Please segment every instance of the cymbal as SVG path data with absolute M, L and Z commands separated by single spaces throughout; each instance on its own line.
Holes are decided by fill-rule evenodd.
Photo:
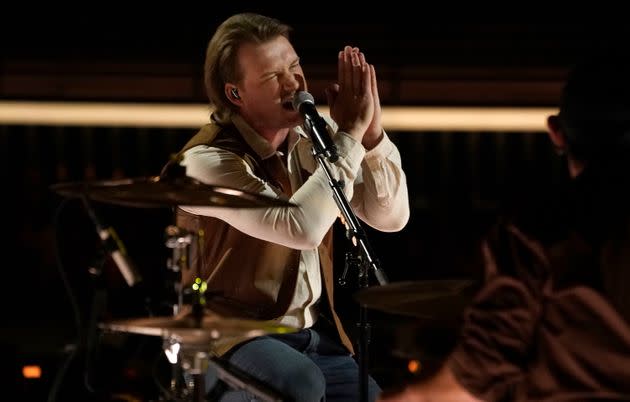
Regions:
M 294 204 L 278 199 L 229 187 L 208 185 L 187 176 L 172 178 L 165 178 L 158 176 L 113 180 L 59 183 L 51 186 L 52 190 L 65 197 L 79 197 L 84 196 L 97 201 L 133 207 L 161 207 L 182 205 L 245 208 L 280 206 L 294 206 Z
M 363 306 L 387 313 L 396 314 L 417 318 L 441 321 L 452 321 L 457 320 L 465 308 L 471 301 L 477 289 L 477 281 L 467 280 L 429 280 L 425 281 L 410 281 L 394 283 L 363 289 L 355 293 L 354 298 Z
M 197 344 L 202 343 L 206 344 L 219 339 L 239 337 L 253 337 L 270 334 L 282 334 L 296 332 L 295 328 L 271 322 L 230 318 L 224 318 L 215 314 L 205 314 L 198 326 L 192 315 L 181 316 L 152 317 L 129 319 L 100 323 L 99 328 L 107 330 L 135 334 L 154 336 L 165 338 L 174 338 L 179 342 L 186 344 Z

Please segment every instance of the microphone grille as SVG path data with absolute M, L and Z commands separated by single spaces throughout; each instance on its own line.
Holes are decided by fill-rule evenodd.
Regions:
M 292 104 L 294 109 L 299 111 L 300 106 L 304 103 L 308 103 L 315 104 L 313 96 L 309 93 L 305 91 L 300 91 L 298 92 L 297 92 L 293 99 L 293 100 Z

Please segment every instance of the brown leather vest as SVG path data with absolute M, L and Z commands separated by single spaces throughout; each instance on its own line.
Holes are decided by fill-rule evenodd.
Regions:
M 294 294 L 298 271 L 300 251 L 249 236 L 217 218 L 193 215 L 177 208 L 176 217 L 176 226 L 198 233 L 203 233 L 199 240 L 201 250 L 192 249 L 190 268 L 181 274 L 184 287 L 191 285 L 197 275 L 208 283 L 206 294 L 207 307 L 213 311 L 227 317 L 267 320 L 278 318 L 286 313 Z M 181 150 L 177 157 L 196 145 L 209 145 L 232 152 L 247 162 L 257 176 L 277 187 L 279 182 L 271 176 L 264 163 L 232 125 L 223 127 L 213 123 L 204 126 Z M 353 347 L 334 309 L 333 296 L 334 278 L 332 266 L 332 229 L 330 229 L 318 249 L 322 271 L 322 280 L 330 312 L 341 341 L 352 353 Z

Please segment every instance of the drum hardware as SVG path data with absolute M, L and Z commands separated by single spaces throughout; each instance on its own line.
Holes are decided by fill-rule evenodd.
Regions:
M 173 370 L 168 393 L 179 400 L 205 401 L 205 373 L 209 367 L 216 371 L 217 377 L 233 388 L 246 391 L 265 401 L 283 401 L 279 393 L 215 356 L 213 346 L 218 340 L 233 338 L 245 339 L 266 334 L 280 334 L 293 332 L 297 329 L 270 322 L 225 318 L 210 312 L 205 308 L 207 283 L 200 277 L 200 261 L 197 265 L 193 283 L 189 288 L 182 285 L 182 273 L 190 269 L 191 255 L 195 250 L 190 246 L 195 242 L 201 243 L 204 233 L 192 233 L 175 226 L 168 226 L 165 231 L 165 245 L 172 250 L 172 256 L 167 262 L 167 268 L 174 275 L 173 289 L 177 297 L 172 307 L 172 316 L 138 318 L 101 323 L 97 326 L 102 330 L 162 337 L 163 341 L 163 350 Z M 116 180 L 97 180 L 82 182 L 70 182 L 54 184 L 51 189 L 62 196 L 80 198 L 87 204 L 88 200 L 130 207 L 150 208 L 156 207 L 196 206 L 246 208 L 296 206 L 287 201 L 229 187 L 208 185 L 182 174 L 165 176 L 154 176 Z M 178 380 L 182 371 L 186 379 L 183 386 Z M 186 305 L 185 297 L 192 295 L 192 301 Z M 189 306 L 191 311 L 185 314 Z
M 387 313 L 408 316 L 420 319 L 428 319 L 436 321 L 450 321 L 457 322 L 466 306 L 472 301 L 478 286 L 478 282 L 471 280 L 426 280 L 424 281 L 409 281 L 399 282 L 363 289 L 354 294 L 354 298 L 363 306 Z
M 167 260 L 167 269 L 172 272 L 173 280 L 173 290 L 177 300 L 173 305 L 173 315 L 177 315 L 181 312 L 184 302 L 184 288 L 182 284 L 182 275 L 184 271 L 190 269 L 189 264 L 191 260 L 191 245 L 196 238 L 193 233 L 173 225 L 169 225 L 165 230 L 165 243 L 166 247 L 172 250 L 172 257 Z
M 415 365 L 414 372 L 408 365 L 407 370 L 412 373 L 416 379 L 426 378 L 436 372 L 444 363 L 455 344 L 459 333 L 465 308 L 472 302 L 478 288 L 478 282 L 471 280 L 456 280 L 433 280 L 394 282 L 389 284 L 362 289 L 354 294 L 354 299 L 362 305 L 376 311 L 376 328 L 380 335 L 392 345 L 390 352 L 391 356 Z
M 144 177 L 115 180 L 110 180 L 57 183 L 51 186 L 52 190 L 65 197 L 76 197 L 85 196 L 96 201 L 131 207 L 149 208 L 154 207 L 175 207 L 181 205 L 244 208 L 249 208 L 279 206 L 296 206 L 293 204 L 279 199 L 224 186 L 208 185 L 187 176 L 173 177 L 148 176 Z
M 228 362 L 215 356 L 204 347 L 200 345 L 180 345 L 175 339 L 164 339 L 164 351 L 167 355 L 173 369 L 173 375 L 167 395 L 174 401 L 206 401 L 206 373 L 211 370 L 217 382 L 221 380 L 233 390 L 243 390 L 256 397 L 256 400 L 271 402 L 278 402 L 284 400 L 281 394 L 258 380 L 239 370 Z
M 197 319 L 192 313 L 182 314 L 178 316 L 148 317 L 109 321 L 99 325 L 101 329 L 129 333 L 152 336 L 158 336 L 164 339 L 173 339 L 182 344 L 207 345 L 224 338 L 241 337 L 250 338 L 270 334 L 284 334 L 294 332 L 294 328 L 272 322 L 255 320 L 223 317 L 206 309 L 201 320 L 201 324 L 197 324 Z
M 174 372 L 171 379 L 169 393 L 180 400 L 202 401 L 205 396 L 205 374 L 208 369 L 214 369 L 218 378 L 234 389 L 244 390 L 265 401 L 283 401 L 282 397 L 278 392 L 235 368 L 212 353 L 216 340 L 237 337 L 251 338 L 268 334 L 281 334 L 295 332 L 294 328 L 270 322 L 242 319 L 225 318 L 206 310 L 199 326 L 192 313 L 173 317 L 152 317 L 122 320 L 101 323 L 99 327 L 104 330 L 161 337 L 163 341 L 163 350 Z M 178 386 L 178 368 L 180 367 L 186 379 L 184 388 Z

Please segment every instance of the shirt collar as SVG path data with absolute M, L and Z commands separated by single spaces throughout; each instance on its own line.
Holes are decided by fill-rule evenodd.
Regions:
M 246 142 L 262 160 L 266 159 L 274 155 L 276 152 L 268 141 L 254 130 L 239 114 L 233 114 L 231 118 L 233 123 L 243 138 Z M 288 152 L 290 153 L 299 141 L 301 135 L 304 135 L 302 128 L 298 126 L 290 130 L 288 136 Z

